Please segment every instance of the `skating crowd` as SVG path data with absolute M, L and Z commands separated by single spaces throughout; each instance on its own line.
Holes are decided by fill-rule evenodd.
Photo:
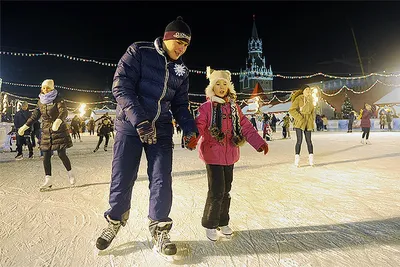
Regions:
M 229 70 L 217 70 L 207 67 L 207 78 L 210 84 L 205 88 L 206 100 L 199 108 L 195 116 L 189 111 L 189 72 L 181 57 L 191 43 L 191 30 L 180 16 L 166 26 L 163 36 L 148 42 L 139 42 L 131 44 L 119 61 L 114 76 L 112 92 L 117 102 L 116 116 L 114 120 L 107 114 L 96 120 L 90 118 L 87 123 L 78 116 L 67 122 L 68 113 L 64 100 L 54 86 L 54 81 L 50 79 L 43 81 L 37 107 L 30 113 L 26 101 L 15 115 L 15 130 L 18 134 L 16 160 L 23 159 L 22 146 L 27 145 L 29 152 L 28 159 L 33 157 L 33 149 L 38 143 L 45 173 L 45 181 L 40 190 L 52 189 L 53 181 L 51 170 L 51 158 L 55 150 L 67 171 L 70 183 L 74 185 L 76 181 L 69 158 L 66 152 L 76 142 L 82 142 L 81 133 L 86 131 L 93 136 L 97 124 L 98 142 L 93 152 L 97 152 L 104 140 L 104 151 L 107 151 L 110 135 L 114 139 L 111 181 L 109 196 L 109 208 L 104 213 L 104 218 L 107 225 L 98 236 L 96 243 L 98 249 L 103 250 L 110 246 L 120 229 L 127 224 L 131 207 L 131 198 L 143 150 L 146 155 L 148 166 L 150 196 L 149 200 L 148 225 L 155 250 L 164 255 L 173 256 L 177 251 L 176 245 L 170 240 L 169 233 L 173 225 L 173 220 L 169 216 L 172 204 L 172 154 L 174 147 L 172 140 L 174 132 L 182 137 L 180 146 L 191 151 L 197 148 L 200 159 L 204 162 L 207 175 L 208 191 L 205 201 L 203 215 L 200 221 L 208 239 L 215 242 L 220 238 L 232 236 L 233 231 L 229 226 L 230 195 L 234 174 L 234 165 L 240 158 L 240 148 L 246 141 L 257 151 L 266 155 L 268 151 L 268 141 L 272 141 L 278 125 L 282 124 L 282 139 L 291 138 L 291 129 L 296 136 L 294 164 L 299 167 L 301 146 L 304 135 L 307 144 L 309 165 L 314 165 L 312 131 L 327 131 L 327 119 L 325 115 L 316 115 L 310 86 L 305 85 L 292 94 L 292 104 L 287 114 L 280 119 L 273 114 L 263 114 L 261 126 L 262 136 L 258 132 L 255 116 L 246 117 L 236 102 L 236 94 Z M 362 132 L 362 143 L 369 144 L 370 119 L 374 111 L 371 105 L 366 104 L 360 113 Z M 349 116 L 349 133 L 356 118 L 356 112 L 351 112 Z

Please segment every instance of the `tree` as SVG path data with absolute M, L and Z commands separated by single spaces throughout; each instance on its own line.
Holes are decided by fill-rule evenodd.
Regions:
M 346 94 L 346 97 L 342 106 L 342 112 L 343 118 L 348 118 L 349 114 L 353 109 L 353 106 L 351 102 L 349 97 Z

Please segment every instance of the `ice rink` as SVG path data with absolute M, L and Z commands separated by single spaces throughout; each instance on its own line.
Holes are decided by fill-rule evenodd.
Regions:
M 143 157 L 138 179 L 134 188 L 130 218 L 126 227 L 122 228 L 109 248 L 100 252 L 95 247 L 95 241 L 107 224 L 102 213 L 107 209 L 112 155 L 112 137 L 109 151 L 92 152 L 97 142 L 97 137 L 84 135 L 81 142 L 77 142 L 68 151 L 77 180 L 76 186 L 72 188 L 68 184 L 67 173 L 57 155 L 52 159 L 53 175 L 56 179 L 53 190 L 48 192 L 39 192 L 39 187 L 44 181 L 44 170 L 36 149 L 34 159 L 13 160 L 16 153 L 0 153 L 0 267 L 69 266 L 192 266 L 314 266 L 373 267 L 400 266 L 400 132 L 371 132 L 371 145 L 360 144 L 361 133 L 318 132 L 313 134 L 315 167 L 307 166 L 308 154 L 305 141 L 302 146 L 300 168 L 293 166 L 295 138 L 291 139 L 269 141 L 270 152 L 265 156 L 256 152 L 248 143 L 241 148 L 241 159 L 235 166 L 230 215 L 234 236 L 230 239 L 222 239 L 214 243 L 206 238 L 201 219 L 207 192 L 207 183 L 205 167 L 198 157 L 198 152 L 180 148 L 180 138 L 176 136 L 175 141 L 173 173 L 173 204 L 170 216 L 174 221 L 174 226 L 170 233 L 172 241 L 176 242 L 178 250 L 174 263 L 167 262 L 151 250 L 147 216 L 149 192 L 146 171 L 146 162 Z M 280 132 L 274 136 L 280 138 Z

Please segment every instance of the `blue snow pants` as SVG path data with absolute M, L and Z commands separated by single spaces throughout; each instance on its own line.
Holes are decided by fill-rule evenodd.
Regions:
M 137 136 L 126 135 L 117 131 L 114 143 L 111 180 L 109 200 L 110 208 L 104 214 L 105 217 L 109 216 L 111 219 L 121 221 L 124 226 L 128 219 L 131 206 L 131 200 L 133 187 L 136 180 L 143 149 L 144 149 L 148 164 L 147 167 L 147 172 L 149 180 L 150 197 L 149 202 L 149 211 L 148 218 L 154 221 L 170 221 L 169 214 L 171 210 L 172 202 L 172 162 L 173 146 L 172 135 L 170 138 L 166 137 L 158 139 L 156 144 L 143 144 Z

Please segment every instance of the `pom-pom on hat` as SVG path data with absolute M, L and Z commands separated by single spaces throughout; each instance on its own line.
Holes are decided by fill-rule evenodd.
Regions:
M 54 81 L 51 79 L 47 79 L 43 81 L 41 87 L 43 87 L 47 86 L 52 89 L 54 89 Z
M 209 81 L 210 81 L 205 91 L 206 95 L 206 97 L 211 99 L 215 94 L 213 89 L 215 84 L 219 80 L 224 80 L 226 81 L 228 85 L 229 91 L 228 95 L 232 98 L 236 99 L 236 91 L 235 91 L 233 83 L 231 81 L 231 72 L 227 70 L 215 70 L 210 68 L 212 67 L 208 66 L 207 67 L 206 72 L 206 76 Z
M 169 23 L 165 28 L 163 40 L 181 40 L 187 42 L 189 45 L 191 38 L 191 31 L 188 25 L 184 22 L 182 17 L 178 15 L 177 19 Z

